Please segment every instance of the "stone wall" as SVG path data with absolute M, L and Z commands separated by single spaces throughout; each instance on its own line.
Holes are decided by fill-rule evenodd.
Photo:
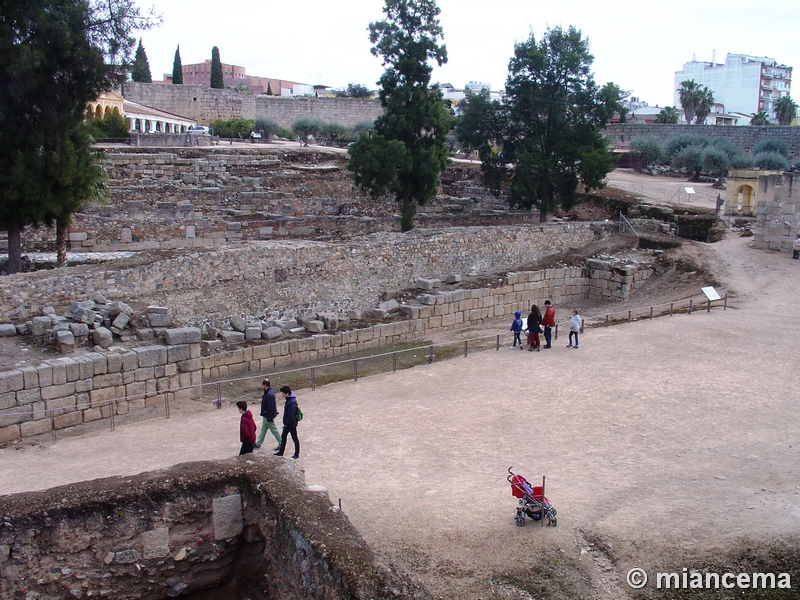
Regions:
M 768 198 L 757 202 L 756 219 L 754 230 L 753 247 L 763 249 L 785 252 L 791 252 L 795 238 L 800 232 L 800 180 L 795 184 L 793 180 L 796 173 L 788 172 L 783 174 L 778 185 L 773 185 L 775 176 L 763 176 L 769 183 L 767 189 L 769 193 Z M 762 183 L 759 177 L 759 186 Z
M 45 306 L 57 307 L 103 294 L 107 299 L 169 307 L 176 324 L 193 324 L 199 317 L 226 318 L 232 314 L 259 314 L 269 310 L 294 315 L 300 314 L 372 309 L 383 291 L 412 288 L 420 277 L 444 278 L 448 274 L 478 275 L 530 264 L 539 259 L 572 248 L 579 248 L 602 236 L 614 234 L 615 224 L 572 222 L 493 228 L 475 227 L 372 234 L 341 242 L 320 242 L 304 240 L 260 241 L 207 249 L 176 250 L 169 253 L 142 253 L 106 266 L 98 265 L 29 274 L 18 274 L 0 278 L 0 317 L 16 323 L 38 315 Z
M 507 274 L 499 287 L 433 292 L 420 295 L 416 301 L 401 305 L 399 309 L 404 319 L 349 331 L 329 331 L 308 337 L 222 351 L 202 358 L 203 380 L 222 379 L 250 372 L 264 373 L 283 366 L 336 357 L 408 341 L 417 341 L 438 333 L 465 328 L 504 316 L 510 318 L 517 309 L 526 316 L 532 304 L 543 306 L 544 300 L 549 299 L 564 312 L 559 322 L 566 322 L 571 315 L 568 309 L 577 302 L 589 298 L 603 302 L 627 300 L 654 272 L 648 265 L 616 264 L 610 261 L 590 260 L 587 268 L 577 267 L 554 268 Z
M 246 461 L 240 458 L 212 462 L 183 464 L 156 472 L 77 483 L 40 492 L 4 496 L 0 502 L 4 522 L 0 534 L 0 598 L 146 598 L 154 600 L 213 590 L 217 597 L 337 600 L 379 598 L 399 600 L 426 600 L 431 597 L 420 584 L 383 566 L 344 514 L 333 507 L 324 488 L 310 489 L 301 472 L 286 460 L 250 456 Z
M 153 345 L 124 349 L 120 348 L 65 356 L 13 370 L 0 371 L 0 443 L 46 434 L 54 430 L 78 429 L 98 420 L 138 413 L 154 406 L 163 406 L 167 392 L 170 400 L 198 400 L 202 395 L 200 332 L 196 331 L 195 343 L 168 345 Z
M 764 139 L 774 139 L 782 141 L 786 144 L 791 161 L 800 158 L 800 127 L 780 126 L 722 126 L 698 125 L 632 124 L 609 124 L 606 129 L 606 134 L 612 147 L 627 146 L 632 137 L 647 136 L 652 135 L 664 140 L 675 135 L 686 134 L 701 135 L 712 139 L 723 138 L 730 141 L 743 152 L 750 153 L 756 143 Z
M 127 82 L 122 86 L 122 93 L 125 99 L 147 106 L 193 119 L 204 126 L 216 121 L 239 117 L 247 119 L 269 118 L 288 130 L 298 118 L 307 117 L 351 127 L 362 121 L 374 121 L 383 111 L 379 101 L 370 99 L 337 98 L 284 97 L 261 95 L 229 88 L 221 89 L 190 85 L 170 85 Z

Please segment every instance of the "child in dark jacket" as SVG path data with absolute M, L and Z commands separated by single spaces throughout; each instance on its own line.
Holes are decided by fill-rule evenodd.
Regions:
M 244 401 L 239 401 L 235 404 L 241 413 L 240 426 L 240 437 L 241 447 L 239 455 L 242 455 L 253 452 L 256 439 L 256 426 L 251 411 L 247 409 L 247 403 Z
M 520 338 L 521 332 L 523 328 L 523 323 L 520 311 L 515 311 L 514 316 L 515 317 L 512 323 L 511 327 L 509 331 L 513 332 L 513 343 L 511 349 L 516 348 L 518 343 L 520 350 L 524 349 Z
M 297 412 L 298 408 L 296 395 L 294 394 L 289 386 L 285 385 L 280 388 L 280 392 L 284 395 L 285 401 L 283 413 L 283 428 L 281 438 L 281 442 L 278 451 L 273 454 L 276 456 L 283 456 L 286 446 L 288 437 L 291 436 L 295 449 L 292 459 L 299 459 L 300 446 L 297 434 Z

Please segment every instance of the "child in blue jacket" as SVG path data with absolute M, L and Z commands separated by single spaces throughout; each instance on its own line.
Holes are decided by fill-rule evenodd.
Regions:
M 515 317 L 512 323 L 510 330 L 513 334 L 513 343 L 511 349 L 515 348 L 519 343 L 519 347 L 522 351 L 523 347 L 521 340 L 520 335 L 523 328 L 523 322 L 520 311 L 515 311 L 514 316 Z

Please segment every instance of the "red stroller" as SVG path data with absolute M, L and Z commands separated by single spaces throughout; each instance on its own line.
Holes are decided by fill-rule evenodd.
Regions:
M 532 486 L 523 476 L 512 473 L 513 467 L 509 467 L 507 479 L 511 486 L 512 495 L 520 500 L 516 516 L 516 525 L 522 528 L 525 524 L 525 515 L 535 521 L 541 521 L 546 515 L 549 525 L 557 526 L 557 512 L 544 495 L 544 486 L 545 480 L 543 475 L 541 486 Z

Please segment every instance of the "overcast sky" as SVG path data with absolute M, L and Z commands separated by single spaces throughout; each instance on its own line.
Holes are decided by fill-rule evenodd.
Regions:
M 767 56 L 800 71 L 800 0 L 773 0 L 760 4 L 750 1 L 732 0 L 714 5 L 688 0 L 625 2 L 614 0 L 561 0 L 557 2 L 510 0 L 437 0 L 449 61 L 444 67 L 434 69 L 433 80 L 461 88 L 469 81 L 489 82 L 494 90 L 503 88 L 514 43 L 527 39 L 532 32 L 538 40 L 547 27 L 575 25 L 589 40 L 596 82 L 600 85 L 612 81 L 653 106 L 672 105 L 674 72 L 696 55 L 697 60 L 710 61 L 715 50 L 717 62 L 723 62 L 727 53 Z M 198 63 L 210 58 L 212 46 L 218 46 L 222 62 L 246 67 L 248 74 L 340 88 L 355 82 L 373 89 L 383 70 L 380 60 L 370 54 L 367 25 L 383 17 L 384 0 L 136 0 L 143 9 L 152 6 L 163 16 L 163 26 L 141 33 L 154 81 L 171 72 L 176 45 L 180 45 L 182 64 Z

